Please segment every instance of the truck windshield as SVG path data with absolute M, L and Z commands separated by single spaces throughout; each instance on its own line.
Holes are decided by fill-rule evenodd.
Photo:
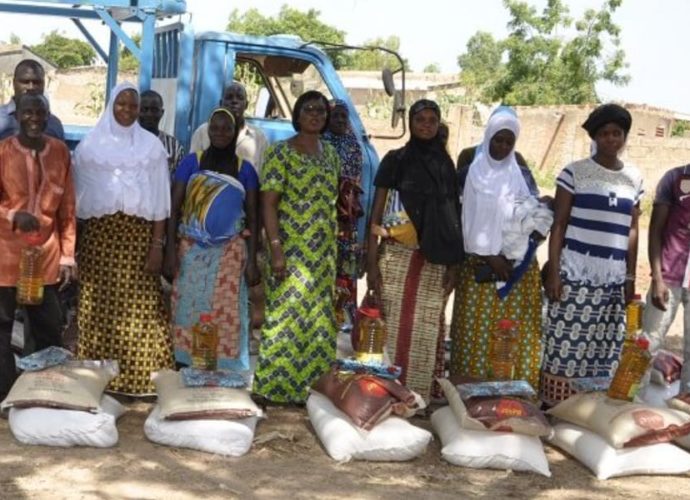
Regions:
M 322 93 L 330 100 L 332 96 L 324 80 L 314 65 L 307 61 L 290 57 L 259 55 L 243 53 L 237 55 L 235 66 L 234 79 L 242 82 L 247 91 L 248 104 L 247 115 L 253 118 L 283 120 L 290 120 L 294 104 L 299 95 L 309 90 L 317 90 Z

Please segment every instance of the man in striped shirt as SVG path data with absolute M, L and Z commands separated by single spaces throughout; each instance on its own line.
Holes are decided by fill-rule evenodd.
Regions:
M 142 127 L 153 134 L 159 137 L 165 148 L 168 154 L 169 169 L 172 177 L 179 162 L 184 155 L 184 150 L 175 137 L 163 131 L 159 130 L 159 124 L 164 112 L 163 101 L 161 95 L 152 90 L 148 90 L 141 93 L 140 104 L 139 122 Z

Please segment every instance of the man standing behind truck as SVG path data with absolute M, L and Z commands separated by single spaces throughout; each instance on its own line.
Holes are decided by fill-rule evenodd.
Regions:
M 239 129 L 236 150 L 238 156 L 250 162 L 259 174 L 262 165 L 265 151 L 268 146 L 268 141 L 262 131 L 247 124 L 245 118 L 245 112 L 248 106 L 247 96 L 245 87 L 239 82 L 234 81 L 224 91 L 220 105 L 231 112 Z M 202 123 L 194 133 L 191 140 L 190 152 L 205 150 L 210 146 L 210 140 L 208 134 L 208 123 Z
M 153 90 L 145 90 L 140 96 L 139 124 L 146 130 L 157 136 L 164 146 L 168 154 L 168 162 L 171 175 L 173 175 L 179 162 L 184 155 L 184 150 L 175 137 L 159 129 L 159 125 L 164 113 L 164 107 L 163 100 L 160 94 Z
M 38 236 L 42 251 L 42 271 L 44 287 L 42 304 L 24 306 L 32 327 L 37 350 L 54 345 L 61 345 L 62 312 L 58 296 L 58 284 L 65 287 L 75 276 L 75 250 L 76 228 L 74 188 L 70 171 L 70 155 L 65 143 L 44 134 L 48 117 L 48 103 L 43 95 L 25 93 L 17 96 L 15 112 L 19 127 L 18 134 L 0 143 L 0 256 L 0 371 L 0 400 L 4 399 L 16 378 L 15 360 L 10 346 L 16 306 L 16 288 L 19 277 L 19 264 L 23 234 L 35 232 Z
M 16 111 L 18 98 L 24 94 L 32 94 L 43 95 L 45 88 L 45 71 L 40 63 L 31 59 L 24 59 L 18 63 L 15 68 L 13 80 L 14 94 L 11 100 L 7 104 L 0 106 L 0 139 L 4 139 L 13 135 L 19 131 L 19 125 Z M 64 130 L 61 122 L 55 115 L 48 113 L 46 127 L 44 133 L 59 140 L 64 140 Z

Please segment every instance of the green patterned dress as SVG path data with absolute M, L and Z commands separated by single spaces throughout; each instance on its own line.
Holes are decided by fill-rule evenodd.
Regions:
M 305 401 L 312 382 L 327 370 L 335 359 L 337 331 L 333 303 L 336 271 L 336 202 L 340 162 L 336 150 L 329 144 L 323 142 L 323 153 L 318 156 L 302 155 L 285 142 L 278 142 L 267 150 L 261 173 L 261 190 L 277 192 L 281 195 L 278 210 L 279 235 L 286 260 L 287 272 L 283 281 L 275 280 L 269 270 L 266 274 L 266 314 L 262 332 L 262 340 L 254 381 L 254 391 L 271 401 L 285 403 L 300 403 Z

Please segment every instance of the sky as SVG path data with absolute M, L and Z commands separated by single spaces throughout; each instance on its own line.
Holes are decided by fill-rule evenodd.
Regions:
M 231 10 L 237 5 L 240 12 L 252 7 L 267 15 L 276 15 L 284 3 L 301 10 L 319 9 L 322 21 L 346 32 L 347 43 L 360 44 L 374 38 L 398 35 L 401 41 L 400 52 L 410 63 L 414 70 L 420 70 L 429 63 L 438 63 L 443 72 L 458 73 L 457 56 L 464 52 L 468 39 L 478 30 L 487 31 L 499 38 L 506 36 L 508 16 L 501 0 L 425 0 L 421 2 L 391 0 L 262 0 L 235 3 L 231 0 L 186 0 L 195 31 L 224 30 Z M 687 35 L 690 16 L 690 0 L 623 0 L 623 4 L 615 13 L 614 20 L 621 28 L 621 40 L 628 64 L 627 72 L 632 78 L 625 88 L 603 83 L 597 87 L 600 98 L 655 106 L 690 114 L 690 100 L 685 91 L 690 74 L 686 47 L 690 46 Z M 43 33 L 58 29 L 72 36 L 79 36 L 69 21 L 0 13 L 0 40 L 9 38 L 10 33 L 18 34 L 24 43 L 38 43 Z M 565 0 L 573 17 L 577 18 L 587 8 L 601 6 L 604 0 Z M 546 0 L 529 0 L 530 4 L 542 8 Z

